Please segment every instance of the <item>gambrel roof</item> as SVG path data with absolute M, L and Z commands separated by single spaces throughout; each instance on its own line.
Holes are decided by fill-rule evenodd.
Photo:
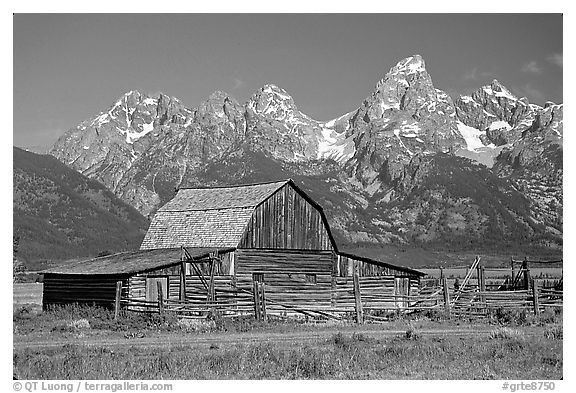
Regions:
M 278 190 L 289 183 L 293 184 L 291 180 L 284 181 L 237 186 L 205 188 L 187 188 L 179 189 L 175 197 L 158 210 L 141 245 L 141 249 L 173 248 L 182 246 L 193 247 L 236 247 L 240 240 L 256 206 L 266 200 Z
M 242 208 L 253 208 L 265 200 L 291 180 L 283 180 L 285 181 L 238 186 L 219 187 L 207 188 L 185 188 L 179 189 L 177 195 L 157 211 L 161 212 L 199 211 L 210 210 L 218 210 Z

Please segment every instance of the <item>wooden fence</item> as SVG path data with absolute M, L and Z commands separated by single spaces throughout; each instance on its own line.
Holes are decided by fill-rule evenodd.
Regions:
M 212 315 L 227 317 L 250 315 L 261 321 L 272 315 L 289 318 L 297 316 L 319 320 L 344 320 L 353 319 L 361 324 L 366 320 L 377 321 L 387 320 L 387 314 L 393 312 L 409 313 L 436 310 L 450 317 L 484 317 L 498 310 L 529 310 L 537 315 L 548 308 L 563 308 L 562 282 L 531 278 L 528 262 L 523 260 L 519 269 L 514 269 L 513 259 L 510 278 L 501 283 L 487 282 L 485 272 L 489 269 L 481 265 L 478 256 L 469 268 L 462 282 L 457 285 L 449 285 L 447 278 L 418 280 L 391 276 L 360 277 L 356 268 L 352 277 L 318 276 L 315 284 L 304 288 L 300 282 L 274 282 L 268 283 L 246 278 L 236 278 L 212 277 L 208 283 L 197 277 L 185 277 L 186 291 L 179 293 L 177 278 L 171 286 L 169 279 L 167 291 L 169 296 L 164 296 L 162 285 L 158 284 L 156 301 L 148 301 L 132 297 L 120 281 L 117 285 L 115 307 L 117 317 L 121 309 L 131 311 L 161 313 L 171 312 L 185 318 L 207 318 Z M 141 282 L 135 280 L 132 285 L 142 286 Z
M 381 284 L 373 278 L 338 282 L 332 294 L 332 306 L 305 307 L 299 306 L 287 301 L 278 301 L 267 297 L 265 282 L 254 282 L 253 290 L 231 290 L 227 295 L 233 294 L 234 302 L 230 302 L 229 298 L 197 301 L 164 299 L 160 284 L 158 288 L 158 301 L 149 301 L 117 297 L 116 306 L 116 316 L 120 309 L 131 311 L 161 313 L 171 312 L 185 318 L 197 318 L 204 319 L 211 315 L 217 314 L 222 317 L 252 315 L 259 320 L 266 319 L 269 314 L 288 317 L 300 316 L 321 320 L 338 320 L 354 318 L 359 324 L 366 320 L 378 321 L 387 319 L 384 314 L 391 312 L 413 313 L 418 311 L 437 310 L 449 316 L 464 317 L 484 317 L 497 310 L 528 310 L 537 315 L 548 308 L 563 308 L 563 291 L 552 289 L 542 288 L 538 280 L 533 280 L 529 290 L 515 290 L 493 291 L 473 286 L 461 287 L 457 289 L 449 286 L 445 278 L 442 285 L 429 285 L 422 287 L 416 295 L 378 295 L 376 290 Z
M 516 290 L 486 290 L 482 285 L 461 287 L 457 289 L 449 287 L 445 278 L 443 284 L 438 286 L 434 285 L 423 288 L 420 293 L 420 299 L 409 308 L 414 310 L 433 309 L 441 310 L 449 316 L 456 316 L 483 317 L 497 310 L 529 310 L 536 315 L 548 308 L 563 308 L 563 291 L 542 287 L 540 280 L 531 280 L 530 289 Z

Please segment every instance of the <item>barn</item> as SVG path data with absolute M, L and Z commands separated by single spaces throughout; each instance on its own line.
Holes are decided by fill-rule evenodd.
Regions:
M 282 315 L 333 316 L 339 313 L 404 308 L 418 294 L 419 280 L 424 274 L 416 270 L 339 251 L 322 208 L 291 180 L 281 181 L 237 186 L 179 189 L 174 198 L 158 210 L 138 251 L 94 259 L 45 272 L 45 303 L 55 303 L 57 299 L 90 301 L 91 297 L 106 304 L 113 304 L 119 292 L 127 308 L 140 309 L 147 307 L 161 295 L 161 306 L 184 312 L 220 312 L 233 314 L 252 313 L 258 317 L 271 314 Z M 86 285 L 96 288 L 92 295 L 81 289 L 76 293 L 71 292 L 70 286 L 81 288 Z

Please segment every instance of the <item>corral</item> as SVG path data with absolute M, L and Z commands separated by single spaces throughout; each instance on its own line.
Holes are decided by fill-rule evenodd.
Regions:
M 225 315 L 254 314 L 259 320 L 270 314 L 281 316 L 297 315 L 325 319 L 337 319 L 350 312 L 361 322 L 366 311 L 405 309 L 418 298 L 419 282 L 424 273 L 408 268 L 339 251 L 322 208 L 290 180 L 277 182 L 228 187 L 184 188 L 156 213 L 139 251 L 80 261 L 44 271 L 44 306 L 67 303 L 93 303 L 131 310 L 162 312 L 167 309 L 191 317 L 204 317 L 215 312 Z

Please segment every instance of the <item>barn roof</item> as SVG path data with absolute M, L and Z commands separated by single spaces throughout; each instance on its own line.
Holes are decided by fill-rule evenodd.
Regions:
M 166 212 L 194 211 L 215 210 L 238 208 L 245 208 L 254 207 L 269 197 L 280 188 L 290 181 L 285 179 L 284 181 L 235 186 L 203 188 L 181 188 L 173 199 L 167 203 L 157 211 Z
M 179 264 L 181 260 L 182 251 L 179 247 L 174 249 L 148 250 L 140 251 L 124 252 L 102 257 L 80 260 L 78 259 L 70 261 L 59 266 L 41 271 L 41 273 L 83 275 L 127 275 L 145 272 L 159 269 Z M 214 252 L 215 248 L 186 248 L 192 259 L 208 256 L 209 252 Z M 231 250 L 229 249 L 218 249 L 219 254 Z
M 236 247 L 239 242 L 255 208 L 291 180 L 236 186 L 204 188 L 185 188 L 179 189 L 175 197 L 158 210 L 152 221 L 141 246 L 142 250 L 148 249 L 169 248 L 184 246 L 191 247 Z
M 406 273 L 408 275 L 414 275 L 422 277 L 426 275 L 426 273 L 417 270 L 402 266 L 388 263 L 370 258 L 354 254 L 347 252 L 343 252 L 339 251 L 338 254 L 342 256 L 350 258 L 377 265 L 382 266 L 399 271 Z
M 194 247 L 236 247 L 239 243 L 245 228 L 253 212 L 253 207 L 246 208 L 232 208 L 216 210 L 194 211 L 194 210 L 175 212 L 157 212 L 153 219 L 142 243 L 141 249 L 170 248 L 181 246 Z

